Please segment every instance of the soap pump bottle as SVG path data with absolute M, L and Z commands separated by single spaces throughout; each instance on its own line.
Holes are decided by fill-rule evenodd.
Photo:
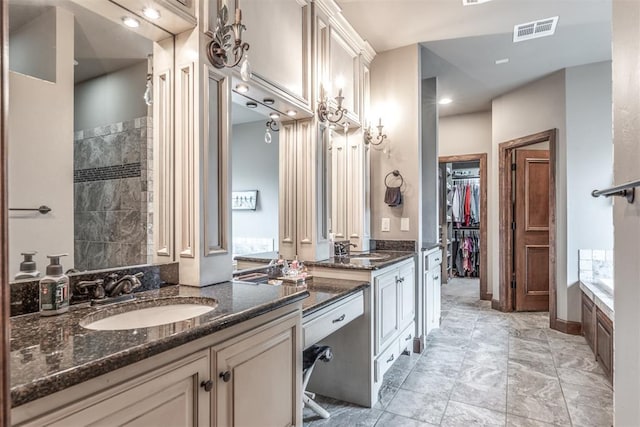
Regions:
M 47 255 L 50 260 L 50 264 L 46 268 L 46 276 L 41 279 L 39 283 L 40 297 L 40 314 L 43 316 L 50 316 L 64 313 L 68 311 L 69 307 L 69 278 L 63 273 L 63 269 L 60 263 L 60 257 L 69 255 L 67 254 Z
M 20 265 L 20 271 L 13 277 L 17 280 L 22 279 L 31 279 L 36 278 L 40 276 L 40 272 L 36 268 L 36 264 L 32 257 L 38 253 L 34 251 L 32 252 L 26 252 L 20 253 L 24 258 Z

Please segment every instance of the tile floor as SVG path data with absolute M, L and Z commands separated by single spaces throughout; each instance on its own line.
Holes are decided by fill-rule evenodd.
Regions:
M 548 329 L 548 313 L 503 313 L 490 309 L 490 303 L 478 299 L 478 281 L 473 279 L 454 279 L 442 288 L 442 319 L 441 329 L 429 335 L 425 352 L 419 355 L 402 356 L 387 373 L 377 405 L 370 409 L 323 397 L 316 399 L 333 415 L 327 420 L 321 419 L 308 409 L 303 410 L 305 426 L 348 426 L 413 427 L 438 425 L 443 426 L 612 426 L 612 389 L 583 337 L 567 335 Z

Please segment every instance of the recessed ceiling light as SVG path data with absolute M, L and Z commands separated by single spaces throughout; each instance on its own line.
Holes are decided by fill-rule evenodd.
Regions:
M 440 105 L 446 105 L 452 103 L 452 99 L 450 98 L 444 97 L 446 98 L 441 98 L 439 102 Z
M 249 91 L 249 87 L 247 85 L 243 84 L 237 84 L 235 88 L 238 93 L 246 93 Z
M 273 112 L 269 114 L 269 116 L 270 118 L 275 120 L 279 118 L 281 116 L 277 113 Z
M 273 105 L 275 103 L 274 99 L 268 98 L 264 98 L 263 101 L 264 104 L 267 105 Z
M 495 63 L 496 65 L 505 64 L 509 62 L 509 58 L 502 58 L 504 59 L 499 59 L 495 61 Z
M 150 19 L 155 20 L 160 18 L 160 12 L 156 9 L 149 7 L 145 7 L 142 11 L 144 15 L 145 16 Z
M 463 0 L 463 6 L 477 5 L 491 1 L 492 0 Z
M 256 102 L 248 101 L 250 102 L 246 102 L 246 107 L 250 108 L 254 109 L 252 108 L 257 108 L 257 104 Z
M 287 115 L 291 117 L 295 117 L 297 115 L 297 111 L 295 110 L 288 110 L 287 113 Z
M 126 26 L 131 28 L 135 28 L 139 27 L 140 23 L 137 19 L 130 17 L 124 17 L 123 16 L 122 21 Z

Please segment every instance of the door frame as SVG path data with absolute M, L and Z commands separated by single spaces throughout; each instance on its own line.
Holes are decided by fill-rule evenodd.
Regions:
M 513 150 L 542 142 L 549 142 L 549 280 L 549 307 L 550 327 L 556 330 L 557 316 L 557 309 L 556 278 L 557 270 L 556 253 L 557 237 L 556 214 L 556 173 L 557 145 L 557 129 L 552 129 L 508 141 L 499 144 L 499 257 L 501 274 L 499 274 L 499 310 L 506 312 L 514 312 L 514 293 L 510 285 L 513 272 L 513 237 L 511 227 L 513 221 L 511 157 Z
M 487 153 L 473 154 L 442 156 L 438 159 L 439 163 L 449 163 L 475 161 L 479 161 L 480 165 L 479 169 L 480 181 L 480 266 L 480 300 L 492 301 L 493 295 L 488 289 L 487 258 L 487 164 Z
M 10 349 L 9 294 L 8 253 L 8 186 L 7 181 L 8 153 L 7 149 L 8 145 L 7 131 L 8 107 L 8 2 L 3 1 L 0 6 L 0 137 L 0 320 L 1 324 L 0 331 L 0 341 L 2 350 L 0 352 L 0 427 L 10 426 L 10 379 L 9 355 Z

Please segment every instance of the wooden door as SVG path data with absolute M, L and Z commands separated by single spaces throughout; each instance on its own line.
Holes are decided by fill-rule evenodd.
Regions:
M 549 150 L 516 150 L 515 203 L 514 219 L 515 223 L 514 244 L 515 311 L 548 311 L 549 305 Z

